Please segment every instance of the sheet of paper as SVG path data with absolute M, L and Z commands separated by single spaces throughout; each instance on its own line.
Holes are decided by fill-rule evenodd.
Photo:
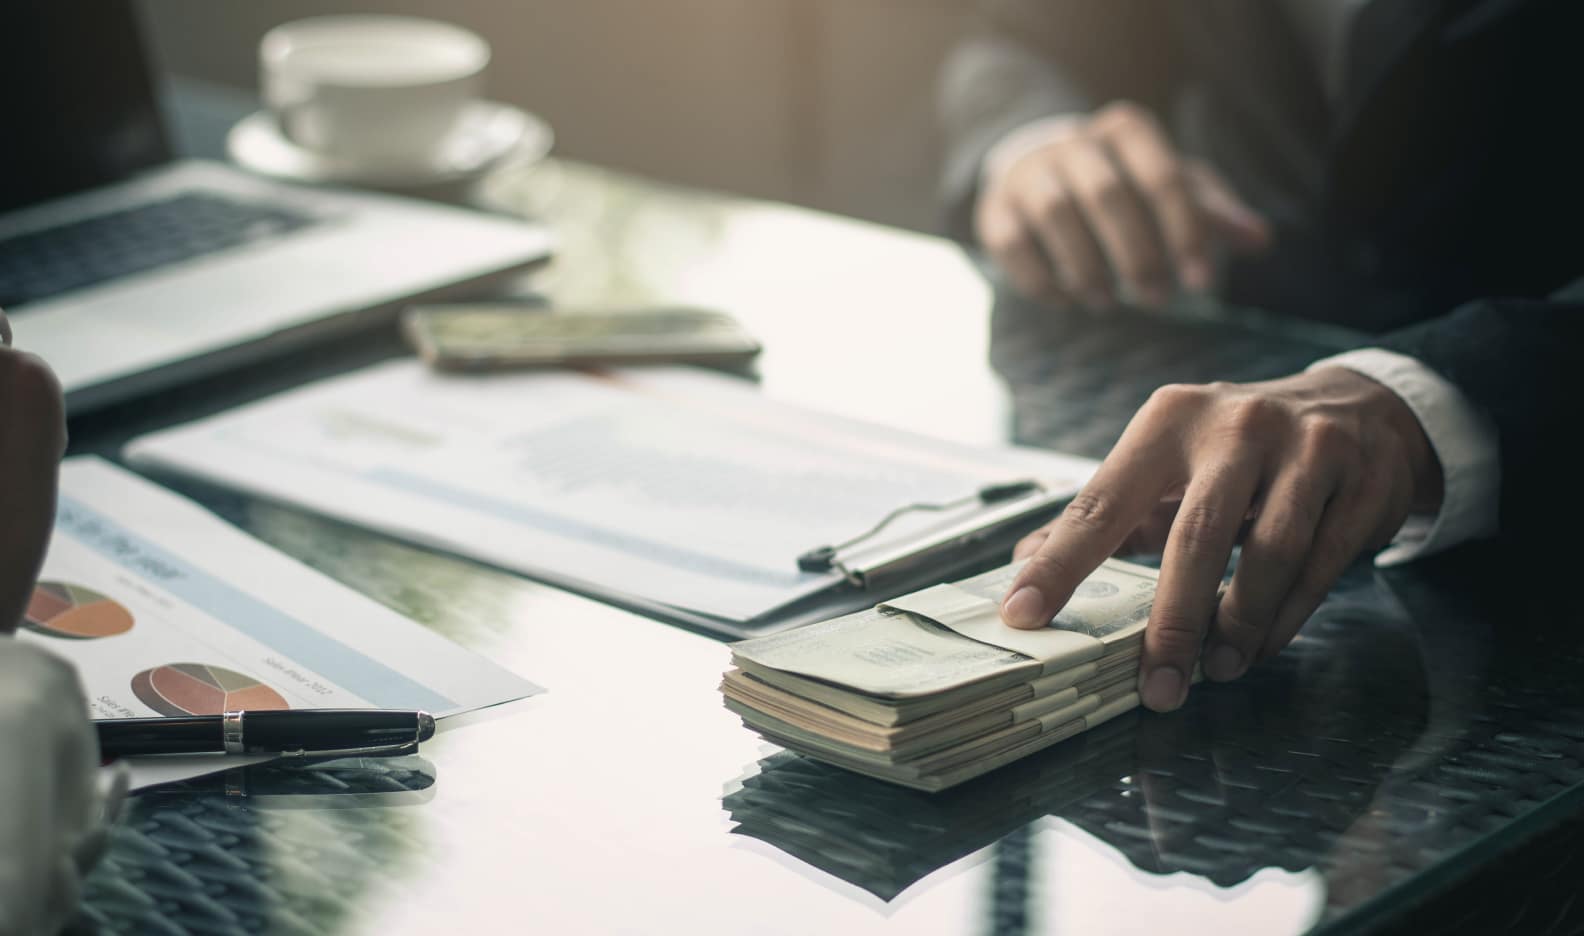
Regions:
M 807 550 L 853 537 L 902 504 L 958 500 L 987 484 L 1032 477 L 1064 495 L 1076 490 L 1094 469 L 1093 461 L 1024 449 L 976 449 L 775 403 L 740 380 L 684 367 L 590 373 L 566 371 L 443 376 L 405 359 L 321 382 L 241 409 L 134 441 L 127 454 L 136 464 L 193 475 L 596 593 L 632 597 L 735 620 L 750 620 L 833 585 L 835 573 L 800 573 L 795 559 Z M 885 533 L 896 538 L 966 519 L 963 511 L 904 517 Z
M 255 540 L 187 500 L 100 459 L 74 457 L 63 465 L 54 536 L 19 638 L 41 642 L 78 666 L 93 718 L 217 713 L 234 709 L 362 708 L 422 709 L 443 717 L 539 693 L 540 688 Z M 134 782 L 145 785 L 238 765 L 237 759 L 196 758 L 138 760 L 134 765 Z

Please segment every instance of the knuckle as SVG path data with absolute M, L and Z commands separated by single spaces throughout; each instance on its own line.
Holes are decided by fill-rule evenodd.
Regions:
M 1025 239 L 1025 234 L 1021 226 L 1009 218 L 1002 216 L 982 216 L 978 226 L 980 239 L 987 250 L 993 254 L 1002 255 L 1018 250 Z
M 1180 509 L 1172 529 L 1172 536 L 1180 547 L 1192 551 L 1218 547 L 1224 538 L 1227 527 L 1227 516 L 1222 510 L 1210 504 L 1196 504 Z
M 1283 417 L 1282 406 L 1269 398 L 1258 396 L 1247 396 L 1230 403 L 1224 417 L 1224 425 L 1227 432 L 1239 439 L 1250 440 L 1268 437 L 1278 426 Z
M 1147 410 L 1167 414 L 1176 414 L 1197 408 L 1205 402 L 1209 388 L 1203 385 L 1179 384 L 1166 384 L 1153 391 L 1144 406 Z
M 1257 526 L 1250 536 L 1251 542 L 1245 543 L 1245 550 L 1256 549 L 1270 563 L 1286 568 L 1299 566 L 1308 554 L 1312 538 L 1313 524 L 1307 515 L 1309 511 L 1305 508 L 1297 508 L 1270 519 L 1262 526 Z
M 1356 428 L 1340 419 L 1327 415 L 1315 415 L 1304 418 L 1302 429 L 1305 454 L 1315 459 L 1355 459 L 1362 454 L 1362 441 Z
M 1106 126 L 1115 129 L 1146 126 L 1154 121 L 1153 115 L 1147 108 L 1137 102 L 1127 99 L 1118 99 L 1103 106 L 1096 114 L 1096 119 Z
M 1155 615 L 1148 624 L 1153 651 L 1174 660 L 1192 660 L 1198 653 L 1203 641 L 1203 630 L 1194 623 L 1193 619 L 1173 608 L 1157 605 Z
M 1064 221 L 1072 214 L 1073 208 L 1071 196 L 1063 187 L 1048 187 L 1037 195 L 1031 197 L 1029 207 L 1034 216 L 1048 222 L 1057 222 Z
M 1099 491 L 1084 490 L 1078 493 L 1061 513 L 1061 522 L 1082 531 L 1093 531 L 1110 528 L 1116 524 L 1120 513 L 1119 506 L 1110 495 Z

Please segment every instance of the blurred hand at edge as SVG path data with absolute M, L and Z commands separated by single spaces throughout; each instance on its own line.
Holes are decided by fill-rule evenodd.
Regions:
M 54 517 L 58 465 L 67 441 L 60 385 L 46 365 L 36 357 L 11 348 L 11 329 L 0 309 L 0 435 L 0 516 L 6 519 L 0 527 L 0 635 L 14 631 L 24 613 L 44 554 Z

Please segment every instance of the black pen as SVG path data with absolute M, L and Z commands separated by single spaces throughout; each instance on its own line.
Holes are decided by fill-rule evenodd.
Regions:
M 432 737 L 436 729 L 433 715 L 420 711 L 334 709 L 236 711 L 218 715 L 107 719 L 94 720 L 102 757 L 165 754 L 225 753 L 230 754 L 279 754 L 299 756 L 353 756 L 361 754 L 386 754 L 409 750 Z

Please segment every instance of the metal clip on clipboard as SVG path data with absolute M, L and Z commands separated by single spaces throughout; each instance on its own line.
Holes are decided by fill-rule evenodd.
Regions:
M 818 547 L 801 554 L 796 561 L 800 571 L 814 573 L 839 571 L 850 585 L 865 589 L 877 588 L 880 580 L 908 575 L 973 545 L 995 538 L 1012 527 L 1036 517 L 1043 521 L 1042 511 L 1048 507 L 1052 514 L 1068 497 L 1053 497 L 1043 483 L 1032 478 L 988 485 L 965 497 L 938 503 L 914 503 L 898 507 L 862 533 L 840 543 Z M 1026 499 L 1030 501 L 1025 509 L 1007 512 L 986 522 L 965 522 L 889 549 L 880 550 L 860 561 L 846 556 L 852 549 L 876 538 L 895 520 L 910 513 L 950 511 L 977 503 L 987 508 Z

